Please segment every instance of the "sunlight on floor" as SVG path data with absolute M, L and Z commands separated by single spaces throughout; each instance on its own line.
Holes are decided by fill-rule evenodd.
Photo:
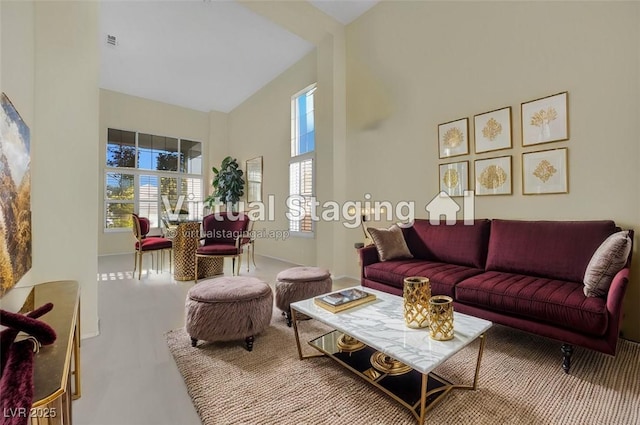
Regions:
M 100 281 L 110 281 L 121 280 L 132 279 L 134 278 L 133 273 L 132 271 L 128 271 L 124 272 L 114 272 L 98 274 L 97 276 L 97 280 Z

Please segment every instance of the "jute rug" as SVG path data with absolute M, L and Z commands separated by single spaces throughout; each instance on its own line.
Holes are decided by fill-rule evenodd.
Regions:
M 201 343 L 193 349 L 183 328 L 167 333 L 167 342 L 203 424 L 413 424 L 415 420 L 409 411 L 381 392 L 328 358 L 298 360 L 292 328 L 287 328 L 278 311 L 274 311 L 271 327 L 256 339 L 253 352 L 245 351 L 243 341 L 224 343 Z M 480 374 L 479 389 L 475 391 L 451 391 L 427 416 L 427 424 L 640 424 L 640 345 L 626 341 L 620 341 L 616 358 L 575 347 L 571 374 L 567 375 L 560 369 L 561 357 L 559 344 L 504 327 L 495 325 L 488 333 Z M 476 341 L 437 369 L 438 373 L 454 382 L 471 382 L 478 346 Z M 314 320 L 299 323 L 304 342 L 324 332 L 325 328 Z M 307 345 L 304 351 L 311 353 L 316 351 Z

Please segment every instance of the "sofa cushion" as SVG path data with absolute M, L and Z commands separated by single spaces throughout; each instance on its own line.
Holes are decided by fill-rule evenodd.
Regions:
M 632 246 L 632 242 L 628 231 L 620 231 L 609 236 L 598 248 L 591 259 L 587 267 L 584 277 L 584 295 L 592 297 L 605 296 L 615 275 L 626 265 Z
M 594 252 L 607 237 L 617 230 L 613 221 L 534 221 L 492 220 L 486 270 L 492 270 L 544 277 L 575 282 L 582 282 L 588 264 Z
M 367 229 L 376 247 L 380 261 L 382 262 L 395 259 L 400 259 L 413 258 L 413 256 L 409 250 L 405 241 L 403 233 L 399 226 L 395 224 L 388 229 L 367 228 Z
M 394 260 L 381 263 L 376 263 L 369 265 L 364 268 L 364 277 L 368 279 L 384 283 L 394 287 L 402 289 L 405 277 L 412 276 L 424 276 L 430 279 L 432 295 L 447 295 L 453 297 L 454 293 L 453 289 L 455 284 L 471 276 L 482 273 L 484 270 L 450 264 L 413 259 L 410 260 Z
M 473 225 L 465 225 L 463 221 L 458 221 L 453 225 L 440 224 L 436 225 L 430 224 L 429 220 L 421 219 L 416 219 L 412 227 L 403 229 L 408 247 L 415 258 L 476 268 L 484 268 L 486 258 L 490 227 L 490 221 L 486 219 L 475 220 Z
M 457 284 L 455 290 L 455 298 L 457 302 L 474 305 L 490 310 L 516 315 L 570 329 L 591 335 L 602 336 L 606 332 L 608 324 L 608 315 L 606 307 L 606 301 L 602 298 L 584 297 L 582 283 L 565 281 L 508 273 L 490 271 L 469 278 Z

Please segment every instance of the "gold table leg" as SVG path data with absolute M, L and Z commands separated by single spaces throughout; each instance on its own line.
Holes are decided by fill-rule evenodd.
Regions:
M 485 344 L 486 339 L 485 338 L 485 333 L 479 336 L 480 341 L 480 345 L 478 353 L 475 371 L 473 383 L 472 385 L 453 385 L 453 388 L 458 389 L 473 390 L 477 389 L 480 366 Z
M 324 357 L 324 354 L 308 355 L 303 355 L 301 346 L 300 341 L 297 323 L 298 321 L 296 315 L 296 311 L 294 308 L 290 308 L 291 314 L 291 318 L 293 325 L 297 348 L 298 354 L 300 360 L 317 357 Z
M 74 339 L 73 346 L 73 360 L 74 366 L 72 371 L 74 382 L 74 392 L 72 395 L 73 400 L 77 399 L 81 397 L 81 380 L 80 345 L 81 333 L 80 313 L 81 315 L 80 306 L 80 302 L 78 302 L 77 319 L 76 325 L 73 338 Z

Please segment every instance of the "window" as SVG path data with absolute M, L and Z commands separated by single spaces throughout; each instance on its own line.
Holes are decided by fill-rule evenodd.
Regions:
M 194 141 L 114 129 L 108 129 L 106 164 L 105 207 L 105 229 L 117 229 L 130 228 L 132 224 L 131 213 L 138 212 L 141 216 L 148 217 L 152 227 L 160 227 L 164 219 L 168 219 L 168 213 L 179 213 L 181 209 L 192 219 L 200 219 L 202 215 L 202 198 L 203 190 L 202 167 L 202 143 Z
M 298 198 L 298 201 L 293 204 L 300 207 L 301 216 L 289 219 L 289 231 L 304 234 L 313 234 L 313 224 L 311 216 L 311 204 L 315 191 L 314 177 L 315 143 L 314 100 L 314 93 L 316 89 L 315 83 L 292 97 L 291 106 L 292 111 L 291 116 L 291 157 L 289 167 L 290 183 L 289 196 Z

